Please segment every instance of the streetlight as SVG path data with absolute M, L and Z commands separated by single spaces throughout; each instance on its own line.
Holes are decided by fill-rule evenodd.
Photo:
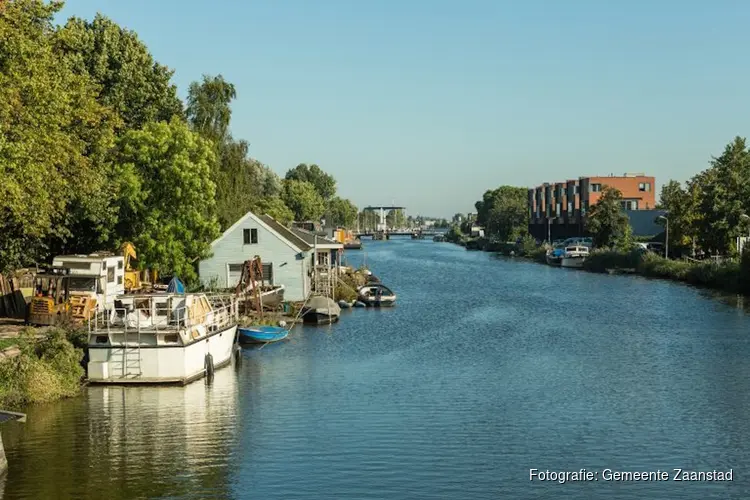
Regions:
M 665 216 L 669 213 L 667 212 L 664 213 L 666 214 L 658 216 L 656 220 L 658 221 L 663 220 L 665 223 L 666 234 L 665 235 L 665 258 L 669 259 L 668 255 L 669 243 L 669 219 Z

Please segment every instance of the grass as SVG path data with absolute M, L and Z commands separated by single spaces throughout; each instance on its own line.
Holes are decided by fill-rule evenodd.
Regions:
M 81 365 L 83 351 L 74 345 L 80 342 L 80 332 L 60 328 L 47 331 L 43 338 L 37 339 L 35 330 L 30 328 L 23 331 L 18 339 L 13 339 L 21 350 L 20 354 L 13 358 L 0 362 L 0 406 L 13 409 L 18 409 L 29 404 L 47 402 L 78 395 L 84 371 Z

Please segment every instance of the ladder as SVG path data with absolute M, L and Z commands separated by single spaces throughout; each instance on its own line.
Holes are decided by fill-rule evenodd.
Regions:
M 133 377 L 139 377 L 142 375 L 141 364 L 141 334 L 140 327 L 138 327 L 136 332 L 137 338 L 137 343 L 135 347 L 129 346 L 128 339 L 130 335 L 126 327 L 124 330 L 122 346 L 122 378 Z

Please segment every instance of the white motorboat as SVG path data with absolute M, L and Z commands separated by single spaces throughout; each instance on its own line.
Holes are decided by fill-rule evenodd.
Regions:
M 582 268 L 585 260 L 589 255 L 589 248 L 581 245 L 575 245 L 566 247 L 561 262 L 561 267 L 574 268 Z
M 237 339 L 236 304 L 233 300 L 198 294 L 152 294 L 148 295 L 125 295 L 117 297 L 112 309 L 98 313 L 89 324 L 88 351 L 88 380 L 92 383 L 174 383 L 185 384 L 212 373 L 217 369 L 230 363 Z

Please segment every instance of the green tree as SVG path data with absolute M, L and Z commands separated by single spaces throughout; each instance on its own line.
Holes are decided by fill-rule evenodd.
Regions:
M 187 102 L 187 116 L 194 128 L 205 137 L 209 138 L 217 142 L 222 142 L 227 138 L 229 125 L 231 118 L 231 101 L 236 98 L 236 90 L 233 84 L 229 83 L 220 75 L 214 77 L 203 74 L 202 83 L 192 82 L 189 87 Z
M 215 186 L 211 178 L 211 165 L 215 160 L 212 146 L 189 128 L 182 120 L 174 119 L 170 122 L 150 123 L 141 130 L 132 130 L 125 134 L 119 142 L 118 154 L 119 176 L 123 183 L 119 202 L 120 214 L 119 236 L 134 242 L 139 251 L 139 259 L 148 267 L 164 272 L 172 272 L 189 282 L 196 278 L 194 262 L 209 255 L 211 242 L 219 235 L 219 226 L 215 214 Z
M 475 203 L 477 211 L 477 222 L 485 228 L 485 235 L 503 241 L 511 241 L 528 231 L 527 189 L 523 188 L 504 185 L 494 190 L 489 190 L 484 193 L 483 199 Z
M 61 246 L 72 237 L 71 228 L 89 222 L 88 231 L 80 236 L 100 240 L 102 226 L 112 226 L 114 213 L 108 210 L 112 192 L 109 186 L 111 178 L 107 157 L 114 140 L 113 128 L 116 121 L 110 112 L 97 101 L 97 88 L 87 75 L 74 71 L 68 61 L 55 52 L 52 18 L 61 7 L 59 3 L 47 4 L 38 0 L 17 0 L 4 5 L 0 14 L 0 180 L 0 271 L 43 260 L 48 254 L 50 246 Z
M 698 198 L 698 192 L 697 183 L 689 182 L 684 190 L 679 182 L 672 180 L 663 186 L 660 197 L 660 206 L 668 211 L 669 225 L 669 243 L 670 249 L 685 248 L 692 245 L 696 239 L 696 223 L 697 219 L 696 206 Z
M 307 181 L 292 180 L 286 179 L 284 183 L 281 197 L 285 204 L 292 212 L 296 221 L 306 221 L 311 220 L 317 222 L 325 212 L 325 202 L 313 185 Z
M 134 32 L 124 29 L 110 19 L 98 14 L 92 22 L 72 17 L 56 36 L 57 48 L 79 73 L 89 75 L 100 87 L 99 100 L 117 112 L 127 128 L 140 128 L 151 121 L 169 121 L 175 116 L 182 116 L 182 103 L 177 95 L 176 87 L 171 83 L 172 71 L 156 62 L 146 47 Z
M 740 218 L 743 213 L 750 213 L 750 153 L 747 148 L 745 139 L 737 137 L 733 142 L 727 145 L 722 155 L 712 159 L 710 168 L 693 178 L 699 187 L 697 207 L 700 216 L 696 223 L 701 244 L 705 249 L 719 253 L 725 253 L 734 247 L 734 238 L 740 234 L 742 224 Z
M 286 205 L 282 199 L 278 196 L 272 196 L 259 199 L 253 208 L 254 213 L 269 215 L 284 225 L 288 225 L 294 221 L 294 213 Z
M 609 186 L 604 186 L 602 194 L 597 203 L 590 208 L 586 221 L 586 228 L 593 236 L 594 245 L 598 247 L 615 247 L 625 250 L 632 244 L 632 232 L 628 217 L 624 212 L 621 205 L 622 195 L 620 191 Z
M 328 200 L 336 194 L 336 181 L 331 175 L 326 173 L 317 164 L 308 165 L 303 163 L 290 170 L 286 173 L 285 179 L 308 182 L 312 184 L 318 193 L 324 200 Z
M 329 220 L 327 222 L 328 225 L 336 227 L 341 226 L 341 227 L 352 228 L 356 223 L 358 211 L 357 207 L 349 200 L 338 197 L 333 197 L 328 203 L 328 209 L 327 211 Z

